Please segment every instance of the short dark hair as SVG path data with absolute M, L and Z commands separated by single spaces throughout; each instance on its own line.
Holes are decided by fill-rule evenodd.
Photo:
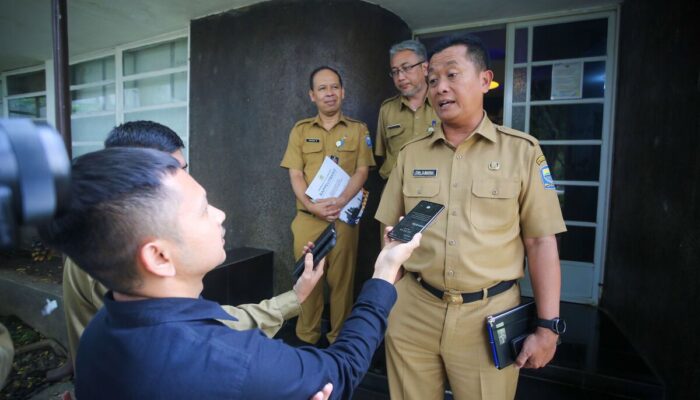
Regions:
M 153 121 L 139 120 L 124 123 L 112 129 L 109 133 L 105 143 L 105 147 L 136 147 L 151 148 L 170 153 L 172 153 L 184 147 L 184 143 L 181 139 L 173 130 L 166 126 Z
M 142 283 L 136 269 L 136 258 L 140 243 L 147 237 L 164 237 L 178 240 L 176 210 L 177 204 L 174 193 L 163 185 L 163 180 L 180 169 L 178 162 L 168 154 L 154 149 L 115 147 L 86 154 L 73 160 L 70 186 L 71 200 L 68 209 L 39 230 L 43 241 L 66 254 L 93 277 L 109 288 L 119 292 L 129 294 Z
M 342 78 L 338 71 L 335 69 L 329 66 L 324 65 L 316 68 L 311 72 L 309 79 L 309 85 L 311 90 L 313 90 L 314 86 L 313 82 L 315 75 L 319 72 L 323 70 L 327 70 L 331 71 L 336 74 L 339 80 L 340 86 L 343 87 L 343 83 Z
M 463 45 L 467 47 L 466 58 L 472 61 L 479 71 L 487 70 L 491 70 L 491 62 L 488 49 L 480 38 L 472 34 L 464 34 L 462 35 L 454 35 L 445 37 L 439 40 L 431 49 L 429 59 L 431 59 L 436 54 L 450 47 L 458 45 Z

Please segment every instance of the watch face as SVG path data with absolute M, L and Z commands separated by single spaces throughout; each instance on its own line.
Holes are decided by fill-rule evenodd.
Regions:
M 562 319 L 556 318 L 553 322 L 554 331 L 559 334 L 561 334 L 565 333 L 566 329 L 566 322 Z

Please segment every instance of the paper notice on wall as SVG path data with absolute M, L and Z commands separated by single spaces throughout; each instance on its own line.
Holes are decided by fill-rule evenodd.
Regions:
M 582 98 L 583 75 L 583 62 L 575 62 L 571 63 L 560 63 L 552 65 L 551 90 L 551 100 L 568 99 L 578 99 Z

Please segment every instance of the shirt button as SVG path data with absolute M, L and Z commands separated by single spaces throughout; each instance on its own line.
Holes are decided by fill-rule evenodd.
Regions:
M 461 155 L 462 154 L 456 156 L 457 159 L 461 159 L 464 157 Z
M 449 243 L 449 245 L 454 246 L 456 242 L 453 240 L 451 240 L 447 243 Z
M 455 210 L 451 211 L 451 215 L 454 216 L 458 215 L 457 214 L 457 211 L 453 211 Z
M 447 274 L 449 277 L 453 277 L 454 276 L 454 272 L 453 270 L 449 270 L 447 273 Z
M 492 195 L 496 196 L 498 194 L 498 190 L 495 189 L 492 191 Z
M 417 192 L 417 194 L 422 194 L 422 190 L 420 189 L 418 189 Z
M 456 188 L 457 186 L 458 188 L 458 182 L 457 184 L 456 182 L 452 184 L 452 187 Z

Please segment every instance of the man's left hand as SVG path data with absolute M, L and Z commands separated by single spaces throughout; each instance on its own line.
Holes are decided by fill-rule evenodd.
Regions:
M 548 364 L 555 354 L 558 337 L 554 332 L 548 329 L 539 327 L 535 332 L 527 337 L 523 345 L 523 347 L 515 362 L 516 368 L 541 368 Z

